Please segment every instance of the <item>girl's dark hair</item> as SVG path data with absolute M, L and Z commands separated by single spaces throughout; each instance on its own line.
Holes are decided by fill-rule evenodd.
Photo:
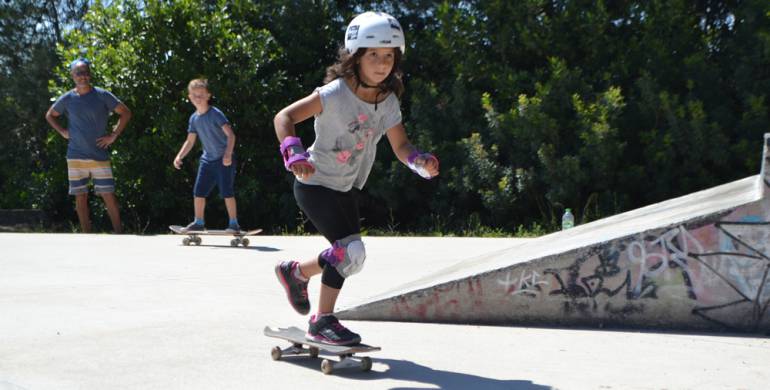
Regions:
M 368 48 L 359 48 L 355 53 L 351 54 L 344 48 L 340 48 L 338 55 L 338 60 L 334 65 L 327 67 L 324 82 L 326 84 L 338 78 L 354 77 L 359 84 L 361 84 L 360 76 L 358 73 L 357 60 L 363 56 Z M 394 64 L 390 74 L 379 86 L 380 93 L 385 93 L 392 92 L 400 99 L 404 91 L 404 86 L 402 80 L 403 74 L 401 70 L 400 65 L 402 54 L 400 48 L 394 48 Z

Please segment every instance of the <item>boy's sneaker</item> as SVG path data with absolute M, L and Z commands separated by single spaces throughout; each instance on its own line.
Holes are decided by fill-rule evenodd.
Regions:
M 334 315 L 326 315 L 319 318 L 315 315 L 310 317 L 309 326 L 306 338 L 313 341 L 329 344 L 338 345 L 353 345 L 361 343 L 361 336 L 342 326 Z
M 225 230 L 226 233 L 239 233 L 241 230 L 239 225 L 237 224 L 230 224 Z
M 204 231 L 206 230 L 204 225 L 203 224 L 199 224 L 194 221 L 190 223 L 184 228 L 185 233 L 186 232 Z
M 284 261 L 275 266 L 275 272 L 279 281 L 285 290 L 291 306 L 299 313 L 303 315 L 307 314 L 310 310 L 310 304 L 307 291 L 308 281 L 303 281 L 297 278 L 294 274 L 295 270 L 300 264 L 295 261 Z

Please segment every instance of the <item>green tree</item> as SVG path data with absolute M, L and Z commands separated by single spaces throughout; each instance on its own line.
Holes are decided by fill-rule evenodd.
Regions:
M 0 126 L 0 133 L 4 135 L 0 147 L 0 208 L 39 208 L 47 210 L 53 219 L 60 220 L 74 214 L 66 196 L 66 168 L 58 172 L 52 172 L 58 152 L 52 153 L 46 146 L 53 137 L 43 116 L 51 103 L 48 94 L 48 83 L 59 60 L 56 54 L 55 44 L 63 42 L 62 31 L 65 27 L 77 28 L 87 9 L 88 2 L 76 0 L 59 1 L 18 0 L 0 3 L 0 117 L 4 118 Z M 52 187 L 56 187 L 56 196 L 50 197 Z
M 760 163 L 756 145 L 770 124 L 770 3 L 759 0 L 544 1 L 359 1 L 353 2 L 184 0 L 179 2 L 126 0 L 93 3 L 81 25 L 76 12 L 55 22 L 45 2 L 27 0 L 2 9 L 8 20 L 28 22 L 1 24 L 10 37 L 42 27 L 47 34 L 37 47 L 0 39 L 4 70 L 1 108 L 17 131 L 3 148 L 0 176 L 4 188 L 0 207 L 26 207 L 34 203 L 55 213 L 72 208 L 65 194 L 64 141 L 47 130 L 41 115 L 51 98 L 71 86 L 64 65 L 78 54 L 93 58 L 96 84 L 114 91 L 136 114 L 112 156 L 126 220 L 134 231 L 161 231 L 165 225 L 188 219 L 195 166 L 189 162 L 180 173 L 170 163 L 182 140 L 191 110 L 184 91 L 187 80 L 205 74 L 212 82 L 216 103 L 234 123 L 239 158 L 237 191 L 243 224 L 291 231 L 301 224 L 290 188 L 292 179 L 281 166 L 271 120 L 279 109 L 319 87 L 326 67 L 334 62 L 347 23 L 358 11 L 380 9 L 397 17 L 406 31 L 408 45 L 404 61 L 406 92 L 401 101 L 407 133 L 416 145 L 440 157 L 442 176 L 426 182 L 405 169 L 382 141 L 374 170 L 361 199 L 364 226 L 413 231 L 465 232 L 476 227 L 512 232 L 541 225 L 553 230 L 564 207 L 572 207 L 583 222 L 755 174 Z M 29 60 L 31 53 L 43 53 L 58 41 L 58 61 Z M 215 225 L 225 216 L 219 201 L 211 201 L 209 217 Z M 298 128 L 306 145 L 313 141 L 312 122 L 308 121 Z M 49 78 L 53 80 L 48 93 L 39 92 Z M 21 4 L 36 4 L 35 13 Z
M 243 20 L 232 17 L 243 11 L 259 12 L 259 6 L 246 1 L 233 5 L 228 2 L 201 3 L 187 0 L 174 2 L 156 1 L 117 1 L 107 4 L 95 2 L 86 18 L 86 30 L 71 29 L 67 35 L 68 43 L 60 48 L 61 58 L 73 58 L 82 55 L 92 60 L 96 84 L 113 92 L 131 108 L 135 116 L 111 154 L 126 223 L 133 231 L 158 230 L 172 221 L 186 221 L 191 215 L 191 191 L 196 172 L 195 155 L 189 157 L 180 173 L 170 164 L 186 135 L 187 120 L 193 109 L 185 97 L 188 80 L 201 76 L 208 77 L 212 86 L 213 104 L 221 108 L 232 122 L 237 136 L 237 195 L 241 218 L 245 226 L 268 222 L 275 223 L 281 220 L 273 211 L 281 209 L 262 206 L 280 203 L 271 187 L 283 181 L 279 160 L 264 158 L 269 153 L 273 158 L 277 144 L 269 124 L 275 109 L 268 103 L 285 99 L 289 79 L 281 66 L 285 61 L 284 54 L 268 30 L 253 27 Z M 212 198 L 208 213 L 212 225 L 224 223 L 223 203 Z M 65 69 L 61 66 L 53 94 L 59 94 L 69 87 Z M 281 210 L 284 218 L 293 213 Z

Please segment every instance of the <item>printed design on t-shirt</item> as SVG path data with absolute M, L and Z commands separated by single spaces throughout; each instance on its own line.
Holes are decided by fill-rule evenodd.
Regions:
M 353 165 L 357 159 L 363 152 L 366 146 L 366 142 L 375 135 L 375 130 L 367 114 L 360 113 L 354 121 L 351 121 L 348 125 L 347 133 L 337 138 L 335 142 L 335 146 L 333 150 L 336 154 L 336 159 L 339 164 L 346 164 Z

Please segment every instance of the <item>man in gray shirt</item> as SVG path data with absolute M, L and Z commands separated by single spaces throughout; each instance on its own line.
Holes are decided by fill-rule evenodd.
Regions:
M 76 88 L 60 96 L 46 113 L 46 120 L 58 133 L 68 140 L 67 159 L 69 186 L 69 194 L 76 197 L 76 209 L 82 232 L 87 233 L 91 232 L 91 224 L 88 203 L 88 181 L 93 180 L 94 192 L 103 198 L 115 233 L 122 233 L 119 206 L 115 193 L 115 184 L 110 163 L 108 150 L 125 128 L 131 117 L 131 111 L 111 93 L 103 89 L 92 86 L 90 64 L 88 60 L 80 58 L 70 63 L 70 72 Z M 113 111 L 119 114 L 118 122 L 110 134 L 106 133 L 108 118 Z M 58 118 L 63 114 L 67 115 L 68 123 L 66 128 L 60 124 Z

